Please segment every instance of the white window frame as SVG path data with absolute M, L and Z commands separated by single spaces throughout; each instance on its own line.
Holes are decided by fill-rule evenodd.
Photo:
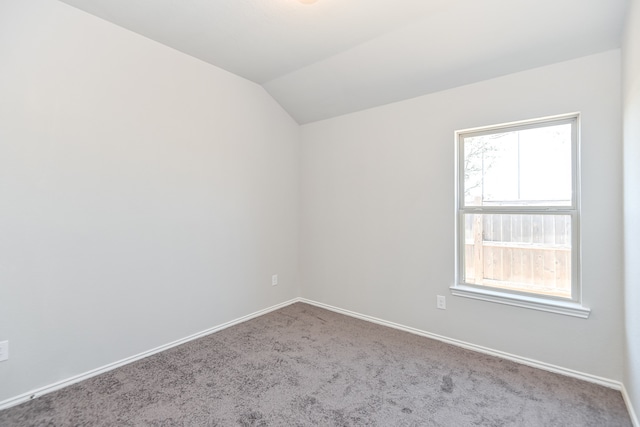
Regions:
M 567 114 L 477 128 L 455 131 L 456 153 L 456 274 L 454 285 L 450 287 L 451 293 L 457 296 L 521 307 L 582 318 L 588 318 L 591 309 L 583 306 L 580 275 L 580 152 L 580 140 L 579 136 L 580 122 L 580 113 Z M 572 202 L 570 206 L 464 206 L 464 138 L 469 137 L 535 128 L 545 126 L 572 123 Z M 474 284 L 464 282 L 465 256 L 464 214 L 489 214 L 526 214 L 549 215 L 569 215 L 571 219 L 571 298 L 565 298 Z

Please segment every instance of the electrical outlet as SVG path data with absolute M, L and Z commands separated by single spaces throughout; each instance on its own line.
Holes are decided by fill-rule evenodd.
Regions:
M 273 275 L 272 276 L 272 286 L 276 286 L 278 283 L 278 276 L 279 275 L 275 274 Z
M 446 300 L 445 296 L 438 295 L 437 298 L 437 308 L 440 309 L 445 310 L 446 308 Z
M 9 346 L 8 348 L 9 342 L 7 341 L 4 341 L 0 342 L 0 361 L 4 361 L 8 359 L 9 357 Z

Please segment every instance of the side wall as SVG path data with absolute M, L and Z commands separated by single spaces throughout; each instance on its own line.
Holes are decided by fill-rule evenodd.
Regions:
M 624 190 L 625 256 L 626 352 L 627 366 L 625 382 L 636 416 L 639 416 L 640 406 L 640 248 L 640 0 L 631 0 L 623 45 L 624 136 Z
M 302 292 L 305 298 L 499 351 L 618 381 L 623 379 L 622 191 L 620 51 L 616 50 L 511 75 L 303 126 L 301 154 L 301 262 Z M 454 279 L 454 130 L 573 112 L 582 112 L 582 264 L 584 304 L 593 310 L 588 320 L 452 296 L 449 291 Z M 447 296 L 447 310 L 436 310 L 436 295 Z
M 4 0 L 0 6 L 0 340 L 10 340 L 10 360 L 0 363 L 0 401 L 182 338 L 298 296 L 297 258 L 298 156 L 299 127 L 260 86 L 113 25 L 54 0 Z M 271 287 L 271 274 L 279 273 L 279 286 Z

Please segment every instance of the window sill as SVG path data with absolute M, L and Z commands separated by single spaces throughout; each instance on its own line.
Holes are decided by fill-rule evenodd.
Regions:
M 549 300 L 532 296 L 516 295 L 489 289 L 479 289 L 475 287 L 463 285 L 450 286 L 452 295 L 492 302 L 542 311 L 582 318 L 588 318 L 591 310 L 575 302 Z

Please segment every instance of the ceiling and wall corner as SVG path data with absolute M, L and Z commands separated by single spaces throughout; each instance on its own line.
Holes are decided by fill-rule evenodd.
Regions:
M 190 0 L 61 0 L 66 3 L 260 84 L 279 102 L 298 123 L 303 124 L 524 70 L 620 47 L 621 30 L 628 0 L 587 1 L 581 0 L 483 0 L 404 0 L 399 2 L 384 0 L 320 0 L 312 4 L 303 4 L 297 0 L 220 0 L 212 1 Z

